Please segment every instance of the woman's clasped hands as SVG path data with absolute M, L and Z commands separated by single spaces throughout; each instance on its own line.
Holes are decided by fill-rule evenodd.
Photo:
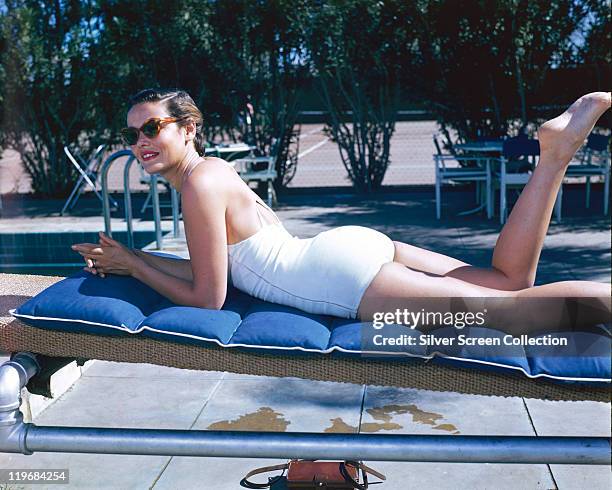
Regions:
M 84 258 L 86 264 L 85 271 L 103 278 L 108 274 L 127 275 L 132 275 L 135 265 L 139 259 L 133 251 L 115 240 L 112 239 L 102 232 L 99 232 L 100 239 L 98 244 L 86 243 L 75 244 L 70 247 Z

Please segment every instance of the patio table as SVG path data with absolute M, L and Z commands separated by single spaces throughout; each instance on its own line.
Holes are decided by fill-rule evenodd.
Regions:
M 463 144 L 454 145 L 454 148 L 460 150 L 468 152 L 487 153 L 501 153 L 503 150 L 503 140 L 486 140 L 482 141 L 478 141 L 470 142 Z
M 258 148 L 252 145 L 242 144 L 232 144 L 230 145 L 217 145 L 206 149 L 210 154 L 215 155 L 228 161 L 232 160 L 232 159 L 241 154 L 245 153 L 249 154 Z
M 454 149 L 468 152 L 490 154 L 500 154 L 503 150 L 503 140 L 484 140 L 482 141 L 475 141 L 454 145 Z M 461 216 L 474 214 L 487 207 L 487 203 L 485 202 L 474 208 L 457 214 Z M 488 159 L 485 166 L 490 167 L 490 161 Z

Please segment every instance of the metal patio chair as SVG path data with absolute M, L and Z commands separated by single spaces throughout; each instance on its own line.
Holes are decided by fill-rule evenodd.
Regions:
M 273 183 L 277 177 L 277 173 L 275 168 L 276 160 L 276 156 L 251 156 L 234 160 L 231 163 L 234 167 L 240 176 L 247 184 L 252 181 L 258 182 L 263 182 L 267 184 L 267 204 L 271 207 L 277 205 L 277 198 Z
M 609 205 L 609 188 L 610 166 L 610 152 L 609 148 L 610 140 L 610 135 L 594 134 L 590 134 L 584 149 L 581 153 L 578 163 L 570 164 L 566 172 L 566 177 L 586 177 L 586 189 L 585 206 L 588 210 L 590 206 L 590 196 L 591 178 L 596 177 L 603 177 L 604 183 L 603 210 L 604 215 L 608 215 Z
M 500 195 L 500 223 L 504 224 L 507 218 L 508 213 L 507 196 L 507 190 L 511 187 L 517 187 L 521 188 L 525 186 L 531 177 L 530 171 L 534 169 L 539 159 L 540 151 L 539 141 L 520 136 L 515 138 L 511 138 L 503 142 L 503 147 L 502 154 L 499 160 L 499 169 L 493 170 L 494 186 L 499 183 Z M 560 222 L 561 218 L 562 184 L 556 197 L 555 208 L 555 212 L 556 220 Z
M 74 155 L 66 145 L 63 150 L 69 160 L 76 169 L 80 175 L 62 209 L 59 215 L 63 215 L 67 210 L 71 210 L 76 204 L 81 194 L 86 186 L 90 187 L 102 203 L 102 197 L 97 189 L 98 172 L 103 160 L 103 155 L 106 145 L 99 145 L 94 152 L 90 160 L 86 162 L 78 155 Z M 118 207 L 117 202 L 111 198 L 111 203 L 114 208 Z
M 435 166 L 435 185 L 436 207 L 436 218 L 441 219 L 441 191 L 442 185 L 446 183 L 469 182 L 477 182 L 477 201 L 479 200 L 478 187 L 481 183 L 484 183 L 484 204 L 473 210 L 468 211 L 468 214 L 486 207 L 487 211 L 487 217 L 491 219 L 492 213 L 491 196 L 490 192 L 491 184 L 490 157 L 482 156 L 463 156 L 448 154 L 443 154 L 436 137 L 433 140 L 437 153 L 433 155 Z M 475 166 L 467 166 L 470 164 L 475 164 Z

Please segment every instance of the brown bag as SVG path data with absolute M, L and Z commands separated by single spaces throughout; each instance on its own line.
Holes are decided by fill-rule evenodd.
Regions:
M 362 462 L 348 461 L 344 462 L 334 461 L 291 460 L 290 463 L 259 468 L 251 471 L 239 482 L 242 487 L 260 489 L 267 488 L 278 481 L 284 473 L 284 469 L 288 469 L 286 483 L 287 489 L 304 489 L 349 490 L 357 489 L 366 490 L 368 486 L 367 473 L 371 473 L 382 480 L 387 479 L 384 475 L 366 466 Z M 282 468 L 283 473 L 276 477 L 270 479 L 269 483 L 252 483 L 247 479 L 255 474 L 271 471 Z M 363 482 L 359 483 L 359 469 L 363 476 Z
M 300 461 L 292 461 L 289 466 L 286 483 L 288 489 L 307 489 L 320 488 L 330 490 L 353 490 L 355 487 L 353 483 L 345 477 L 339 466 L 345 463 L 336 461 L 313 461 L 304 460 Z M 357 468 L 349 464 L 345 465 L 346 472 L 353 481 L 358 483 L 359 479 L 359 474 Z

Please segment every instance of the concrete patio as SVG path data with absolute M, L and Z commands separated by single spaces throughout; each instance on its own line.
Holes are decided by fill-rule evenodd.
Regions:
M 594 402 L 556 402 L 519 398 L 490 397 L 304 380 L 293 378 L 267 378 L 219 372 L 188 371 L 143 364 L 137 365 L 91 361 L 82 369 L 70 364 L 52 380 L 58 397 L 50 401 L 31 395 L 29 402 L 35 424 L 148 428 L 379 433 L 383 434 L 518 435 L 610 436 L 610 404 Z M 457 216 L 457 212 L 472 207 L 473 192 L 465 190 L 450 190 L 444 194 L 443 220 L 435 221 L 432 188 L 380 193 L 366 198 L 346 193 L 292 193 L 281 197 L 277 213 L 290 233 L 306 238 L 333 227 L 352 224 L 375 228 L 398 240 L 444 253 L 480 266 L 488 266 L 500 227 L 497 220 L 487 221 L 481 215 Z M 238 489 L 240 479 L 252 468 L 285 461 L 278 460 L 35 453 L 31 456 L 0 454 L 0 468 L 70 469 L 70 488 L 87 489 L 115 488 L 128 489 Z M 365 462 L 388 476 L 381 489 L 397 490 L 426 487 L 440 489 L 470 488 L 475 489 L 608 489 L 612 481 L 609 466 L 396 463 L 369 461 Z M 593 191 L 591 211 L 584 209 L 584 188 L 568 186 L 564 194 L 564 218 L 561 224 L 552 224 L 543 251 L 537 276 L 537 284 L 566 279 L 610 281 L 610 219 L 601 215 L 601 189 Z M 22 212 L 0 220 L 0 233 L 16 226 L 39 230 L 58 222 L 57 216 L 26 217 Z M 88 227 L 102 229 L 101 216 L 91 213 L 77 218 L 65 218 L 66 227 Z M 165 250 L 185 253 L 183 239 L 165 241 Z M 43 485 L 12 485 L 7 488 L 47 488 Z

